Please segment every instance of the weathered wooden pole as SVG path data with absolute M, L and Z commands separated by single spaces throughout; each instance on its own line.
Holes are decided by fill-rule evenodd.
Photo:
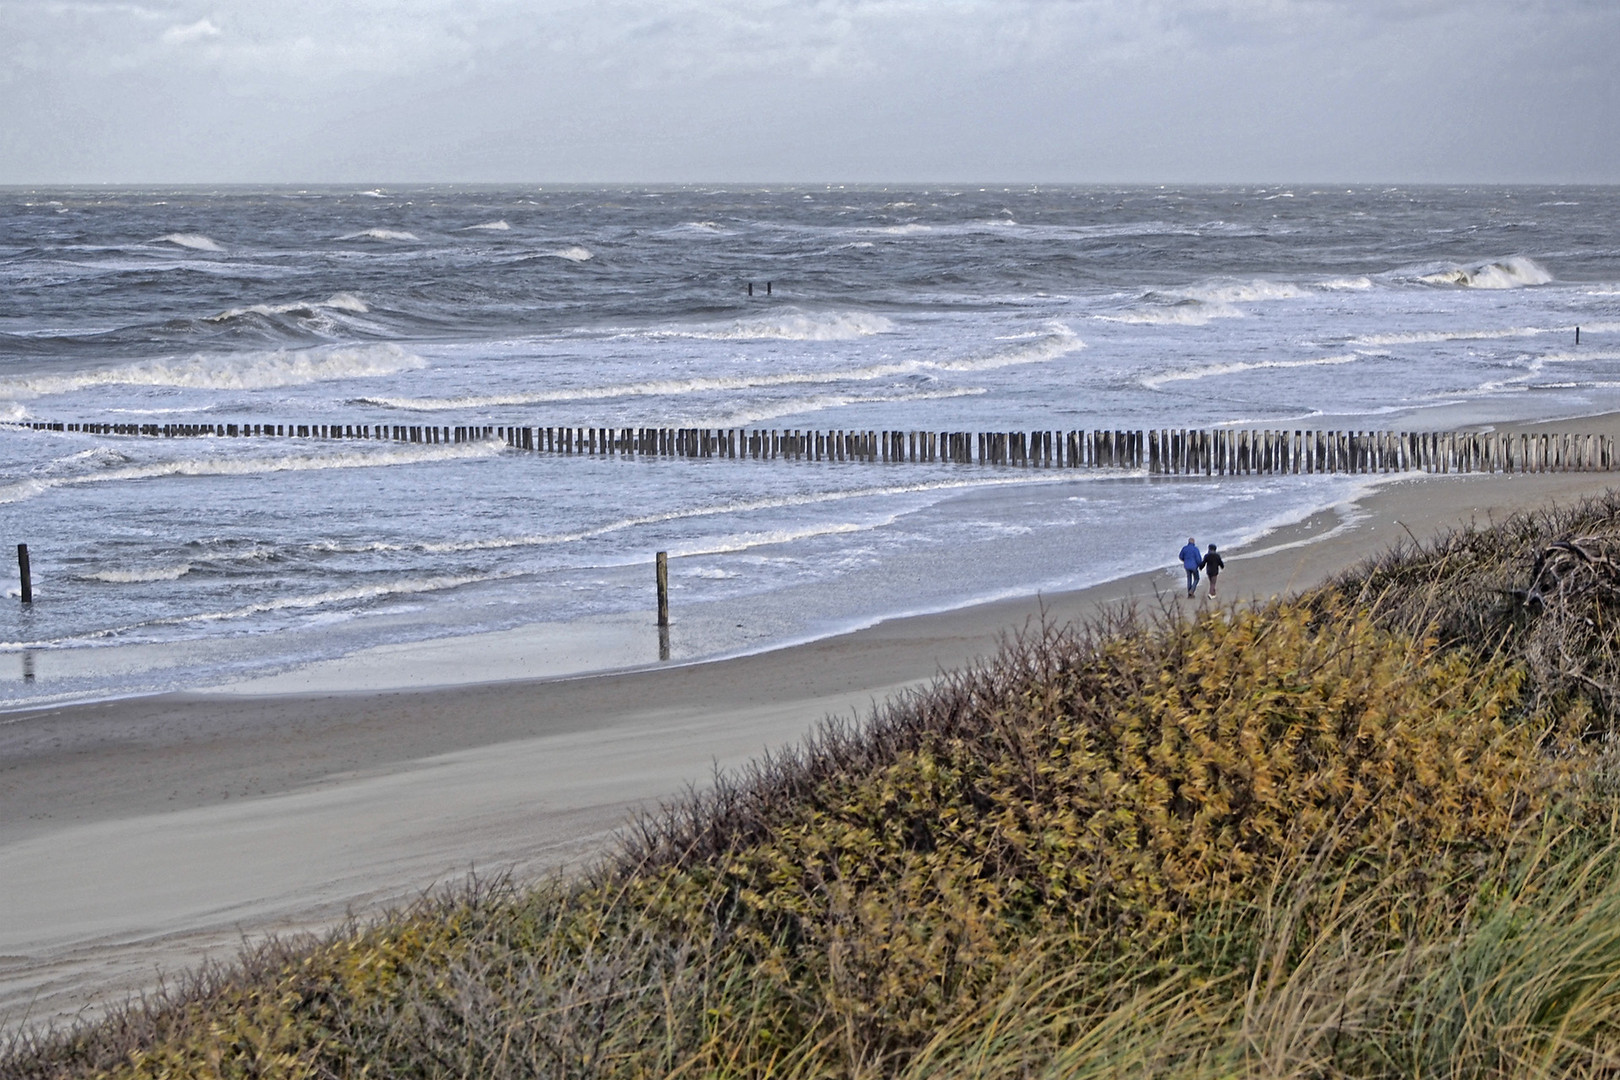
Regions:
M 656 555 L 655 565 L 657 600 L 657 625 L 662 628 L 667 628 L 669 624 L 668 575 L 668 563 L 667 552 L 659 551 Z
M 17 547 L 20 581 L 21 602 L 25 604 L 31 604 L 32 600 L 31 568 L 27 543 L 19 543 Z

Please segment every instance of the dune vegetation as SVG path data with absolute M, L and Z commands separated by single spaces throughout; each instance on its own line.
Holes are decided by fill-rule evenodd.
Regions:
M 766 761 L 643 823 L 621 850 L 581 877 L 472 885 L 321 939 L 271 942 L 162 996 L 74 1029 L 18 1035 L 0 1057 L 5 1077 L 601 1077 L 1558 1076 L 1620 1073 L 1620 798 L 1610 746 L 1620 686 L 1620 497 L 1404 546 L 1302 597 L 1184 617 L 1121 611 L 1088 627 L 1039 627 L 1010 640 L 994 660 L 892 701 L 861 723 L 830 723 L 794 754 Z

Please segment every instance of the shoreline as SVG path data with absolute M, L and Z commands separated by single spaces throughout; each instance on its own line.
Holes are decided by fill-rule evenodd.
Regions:
M 891 694 L 993 652 L 1002 635 L 1034 621 L 1081 622 L 1113 603 L 1181 605 L 1180 571 L 1161 568 L 1078 590 L 892 619 L 852 632 L 723 659 L 546 679 L 461 684 L 427 689 L 331 692 L 265 696 L 190 692 L 9 713 L 0 731 L 0 931 L 0 1030 L 95 1010 L 206 959 L 230 959 L 245 935 L 320 927 L 480 871 L 533 875 L 601 855 L 612 833 L 632 817 L 768 750 L 791 746 L 825 717 L 859 715 Z M 1397 476 L 1377 482 L 1350 504 L 1275 530 L 1249 548 L 1230 550 L 1223 603 L 1283 594 L 1310 586 L 1413 533 L 1425 539 L 1447 528 L 1603 491 L 1617 478 L 1603 472 L 1504 476 Z

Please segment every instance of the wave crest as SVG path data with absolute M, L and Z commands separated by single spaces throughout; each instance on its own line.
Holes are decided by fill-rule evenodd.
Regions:
M 373 240 L 399 242 L 419 242 L 420 238 L 416 235 L 408 231 L 383 228 L 371 228 L 344 235 L 337 238 L 344 241 L 368 239 Z
M 157 386 L 203 389 L 249 390 L 308 384 L 323 381 L 383 376 L 426 367 L 426 361 L 394 344 L 226 354 L 198 354 L 184 360 L 156 360 L 70 374 L 28 376 L 0 379 L 0 399 L 47 396 L 106 386 Z
M 1522 256 L 1513 256 L 1505 259 L 1466 266 L 1453 266 L 1420 275 L 1418 280 L 1430 285 L 1447 285 L 1467 288 L 1501 290 L 1548 284 L 1554 280 L 1550 272 L 1532 259 Z
M 717 340 L 776 340 L 821 341 L 849 340 L 885 333 L 894 330 L 893 322 L 884 317 L 862 312 L 836 312 L 822 313 L 785 312 L 778 314 L 739 319 L 730 323 L 686 329 L 668 329 L 652 331 L 647 336 Z
M 1164 384 L 1181 381 L 1195 381 L 1207 378 L 1238 374 L 1258 370 L 1287 369 L 1348 364 L 1362 358 L 1357 354 L 1342 354 L 1326 357 L 1293 361 L 1269 361 L 1235 362 L 1169 372 L 1140 379 L 1141 385 L 1149 389 L 1161 389 Z
M 225 456 L 190 457 L 122 466 L 74 476 L 31 478 L 0 488 L 0 503 L 20 502 L 60 487 L 183 476 L 254 476 L 274 473 L 383 467 L 486 458 L 504 452 L 503 445 L 493 440 L 472 443 L 428 445 L 380 443 L 375 449 L 366 443 L 344 442 L 344 449 L 326 453 L 310 453 L 261 456 Z
M 289 314 L 298 315 L 311 315 L 322 309 L 341 311 L 357 314 L 367 314 L 370 310 L 364 301 L 350 293 L 339 292 L 322 301 L 297 301 L 275 305 L 259 304 L 229 309 L 216 315 L 207 317 L 208 322 L 224 322 L 252 314 L 269 316 Z
M 159 243 L 167 243 L 188 249 L 213 252 L 221 252 L 225 250 L 219 243 L 206 235 L 194 233 L 181 233 L 177 232 L 163 235 L 152 242 Z

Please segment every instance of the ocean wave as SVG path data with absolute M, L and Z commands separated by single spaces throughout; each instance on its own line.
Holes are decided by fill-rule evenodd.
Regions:
M 1528 257 L 1513 256 L 1505 259 L 1463 266 L 1454 265 L 1419 274 L 1417 280 L 1432 285 L 1444 285 L 1478 289 L 1503 290 L 1546 284 L 1555 280 L 1546 269 Z
M 416 235 L 408 231 L 383 228 L 371 228 L 340 236 L 338 240 L 345 241 L 367 239 L 373 240 L 399 242 L 419 242 L 420 238 Z
M 84 580 L 92 580 L 115 584 L 134 584 L 176 580 L 190 573 L 194 567 L 189 562 L 174 565 L 126 570 L 104 570 L 77 576 Z
M 811 313 L 788 311 L 765 316 L 742 318 L 726 324 L 676 329 L 663 329 L 646 332 L 646 336 L 658 338 L 683 338 L 709 340 L 779 340 L 824 341 L 849 340 L 891 332 L 895 324 L 882 316 L 861 312 L 837 312 Z
M 1142 378 L 1140 384 L 1149 389 L 1161 389 L 1164 384 L 1181 381 L 1193 381 L 1260 370 L 1288 369 L 1349 364 L 1362 358 L 1356 354 L 1343 354 L 1319 358 L 1291 361 L 1268 361 L 1234 362 L 1170 372 Z
M 594 253 L 582 246 L 574 245 L 541 253 L 542 257 L 555 258 L 578 263 L 594 259 Z
M 591 528 L 568 533 L 526 535 L 425 543 L 415 548 L 425 552 L 441 554 L 575 543 L 647 526 L 707 517 L 827 504 L 865 498 L 879 498 L 967 489 L 1055 482 L 1051 476 L 1032 475 L 1015 477 L 989 476 L 973 479 L 932 481 L 738 500 L 623 518 Z
M 1611 361 L 1620 359 L 1620 350 L 1608 349 L 1583 349 L 1578 352 L 1557 353 L 1549 354 L 1537 358 L 1538 362 L 1544 364 L 1577 363 L 1596 361 Z
M 277 473 L 384 467 L 487 458 L 504 452 L 504 446 L 492 440 L 472 443 L 450 444 L 412 444 L 376 443 L 374 449 L 362 442 L 343 442 L 345 449 L 323 454 L 302 454 L 192 457 L 110 467 L 97 472 L 66 476 L 35 476 L 0 488 L 0 504 L 24 501 L 60 487 L 177 477 L 252 476 Z
M 1012 343 L 979 355 L 953 360 L 931 362 L 928 366 L 944 371 L 961 372 L 993 370 L 1011 366 L 1047 362 L 1084 348 L 1085 344 L 1067 325 L 1053 320 L 1044 331 L 1017 339 Z
M 777 387 L 823 385 L 920 375 L 935 371 L 972 372 L 1048 361 L 1085 347 L 1084 342 L 1064 325 L 1055 323 L 1051 329 L 979 355 L 940 361 L 915 360 L 842 369 L 657 380 L 634 383 L 437 398 L 369 396 L 352 399 L 349 404 L 428 412 L 627 398 L 657 397 Z
M 671 420 L 670 427 L 716 427 L 721 428 L 744 427 L 779 417 L 809 413 L 858 404 L 893 404 L 984 395 L 988 391 L 981 387 L 966 387 L 954 389 L 893 394 L 829 394 L 787 399 L 739 407 L 727 412 L 687 416 Z
M 1553 327 L 1538 327 L 1534 326 L 1444 331 L 1425 331 L 1370 335 L 1349 339 L 1346 344 L 1355 345 L 1378 346 L 1412 344 L 1430 344 L 1454 341 L 1505 339 L 1532 337 L 1552 334 L 1573 335 L 1574 325 Z M 1587 323 L 1583 328 L 1595 332 L 1606 332 L 1620 329 L 1620 323 L 1610 322 Z
M 1209 304 L 1226 304 L 1249 303 L 1303 298 L 1309 295 L 1307 291 L 1292 283 L 1256 279 L 1248 281 L 1236 281 L 1216 280 L 1172 291 L 1170 295 Z
M 193 250 L 213 252 L 221 252 L 225 250 L 219 243 L 206 235 L 194 233 L 177 233 L 166 234 L 155 239 L 153 243 L 166 243 Z
M 502 219 L 467 226 L 461 231 L 472 231 L 476 230 L 491 231 L 508 231 L 512 228 L 506 220 Z
M 1364 291 L 1373 288 L 1373 283 L 1370 278 L 1363 276 L 1344 278 L 1332 278 L 1317 283 L 1318 288 L 1331 291 Z
M 1093 316 L 1102 321 L 1141 325 L 1163 325 L 1202 326 L 1216 319 L 1243 318 L 1243 311 L 1229 305 L 1204 303 L 1192 300 L 1181 300 L 1165 306 L 1110 315 Z
M 275 305 L 258 304 L 228 309 L 215 315 L 206 317 L 208 322 L 227 322 L 250 314 L 267 316 L 286 315 L 312 315 L 321 310 L 333 310 L 359 314 L 368 313 L 370 309 L 364 301 L 350 293 L 339 292 L 322 301 L 297 301 Z
M 427 362 L 393 343 L 375 345 L 217 354 L 199 354 L 185 360 L 156 360 L 70 374 L 23 376 L 0 378 L 0 400 L 62 394 L 106 386 L 156 386 L 201 389 L 251 390 L 300 385 L 325 381 L 382 376 L 425 367 Z

